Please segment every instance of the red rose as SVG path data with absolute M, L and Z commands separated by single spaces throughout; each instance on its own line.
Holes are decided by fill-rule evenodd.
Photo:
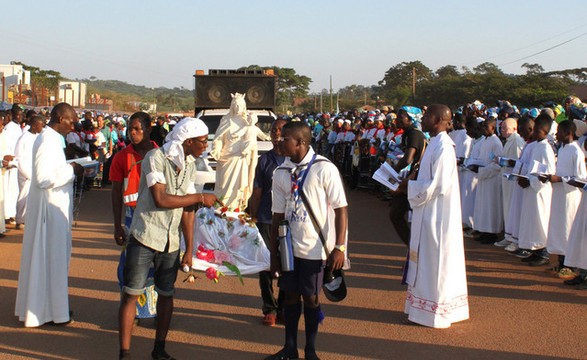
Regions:
M 211 280 L 213 280 L 216 284 L 218 281 L 218 272 L 213 267 L 209 267 L 206 271 L 206 277 Z

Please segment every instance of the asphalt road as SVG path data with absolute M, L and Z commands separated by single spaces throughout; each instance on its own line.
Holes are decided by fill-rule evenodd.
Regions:
M 351 270 L 347 272 L 348 297 L 341 303 L 330 303 L 324 299 L 323 307 L 326 317 L 318 335 L 317 348 L 321 359 L 587 359 L 587 291 L 564 286 L 562 281 L 544 272 L 544 268 L 531 268 L 492 245 L 481 245 L 470 239 L 465 239 L 471 319 L 442 330 L 404 324 L 405 288 L 399 283 L 406 249 L 399 241 L 387 218 L 388 205 L 369 192 L 349 190 Z M 10 224 L 8 236 L 0 241 L 0 359 L 116 359 L 118 354 L 117 319 L 119 292 L 116 280 L 116 270 L 120 249 L 113 243 L 112 234 L 109 188 L 85 193 L 77 225 L 73 232 L 73 250 L 70 272 L 70 301 L 76 322 L 67 327 L 43 326 L 26 330 L 14 315 L 14 309 L 23 230 L 15 230 Z M 243 287 L 235 278 L 223 277 L 217 285 L 202 276 L 193 284 L 183 283 L 180 274 L 171 331 L 168 337 L 167 350 L 178 359 L 259 359 L 280 349 L 284 334 L 283 326 L 269 328 L 261 325 L 261 303 L 256 276 L 247 276 Z M 133 359 L 149 359 L 154 335 L 153 322 L 148 320 L 135 327 L 132 347 Z M 300 324 L 299 344 L 301 355 L 304 343 L 303 320 Z

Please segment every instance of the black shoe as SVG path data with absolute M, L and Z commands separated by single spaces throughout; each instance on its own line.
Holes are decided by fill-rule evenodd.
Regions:
M 546 265 L 547 264 L 550 262 L 549 258 L 545 258 L 537 255 L 538 257 L 539 258 L 529 262 L 528 261 L 528 265 L 533 267 Z
M 494 244 L 497 240 L 497 234 L 485 233 L 481 236 L 480 240 L 481 244 Z
M 277 353 L 269 356 L 264 359 L 267 360 L 292 360 L 299 359 L 299 356 L 296 348 L 295 352 L 290 352 L 288 351 L 284 348 Z
M 0 238 L 4 238 L 7 236 L 3 233 L 0 233 Z
M 152 360 L 176 360 L 164 350 L 157 351 L 153 350 L 151 354 L 152 358 Z
M 566 280 L 564 282 L 565 285 L 572 285 L 570 286 L 578 285 L 584 282 L 586 280 L 580 276 L 577 276 L 572 279 Z
M 315 351 L 316 350 L 305 350 L 305 355 L 304 359 L 307 360 L 320 360 L 320 359 L 317 355 Z
M 533 252 L 532 253 L 529 257 L 523 258 L 522 257 L 521 261 L 524 262 L 528 263 L 536 261 L 542 258 L 542 257 L 537 254 L 538 253 Z

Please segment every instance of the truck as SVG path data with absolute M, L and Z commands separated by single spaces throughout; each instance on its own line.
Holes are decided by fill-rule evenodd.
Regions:
M 272 69 L 264 70 L 240 70 L 210 69 L 206 75 L 204 70 L 195 70 L 195 117 L 201 119 L 209 128 L 208 148 L 204 156 L 208 169 L 207 173 L 199 173 L 203 183 L 203 191 L 213 191 L 215 183 L 215 172 L 216 160 L 209 155 L 216 131 L 220 123 L 221 118 L 229 112 L 233 92 L 244 94 L 247 106 L 247 110 L 255 114 L 258 119 L 257 125 L 263 132 L 270 134 L 271 125 L 277 117 L 274 112 L 276 106 L 277 90 L 277 78 Z M 270 141 L 258 141 L 258 148 L 259 156 L 271 149 L 272 145 Z

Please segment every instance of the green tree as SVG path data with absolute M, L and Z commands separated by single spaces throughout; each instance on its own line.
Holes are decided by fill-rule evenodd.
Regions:
M 435 75 L 439 78 L 456 77 L 460 76 L 460 74 L 456 66 L 452 65 L 445 65 L 436 70 Z
M 377 83 L 381 88 L 375 96 L 379 96 L 383 103 L 400 105 L 408 103 L 412 95 L 412 89 L 413 75 L 415 70 L 416 85 L 417 85 L 432 78 L 433 74 L 432 70 L 427 67 L 419 61 L 413 61 L 409 62 L 403 62 L 392 67 L 386 72 L 383 79 Z

